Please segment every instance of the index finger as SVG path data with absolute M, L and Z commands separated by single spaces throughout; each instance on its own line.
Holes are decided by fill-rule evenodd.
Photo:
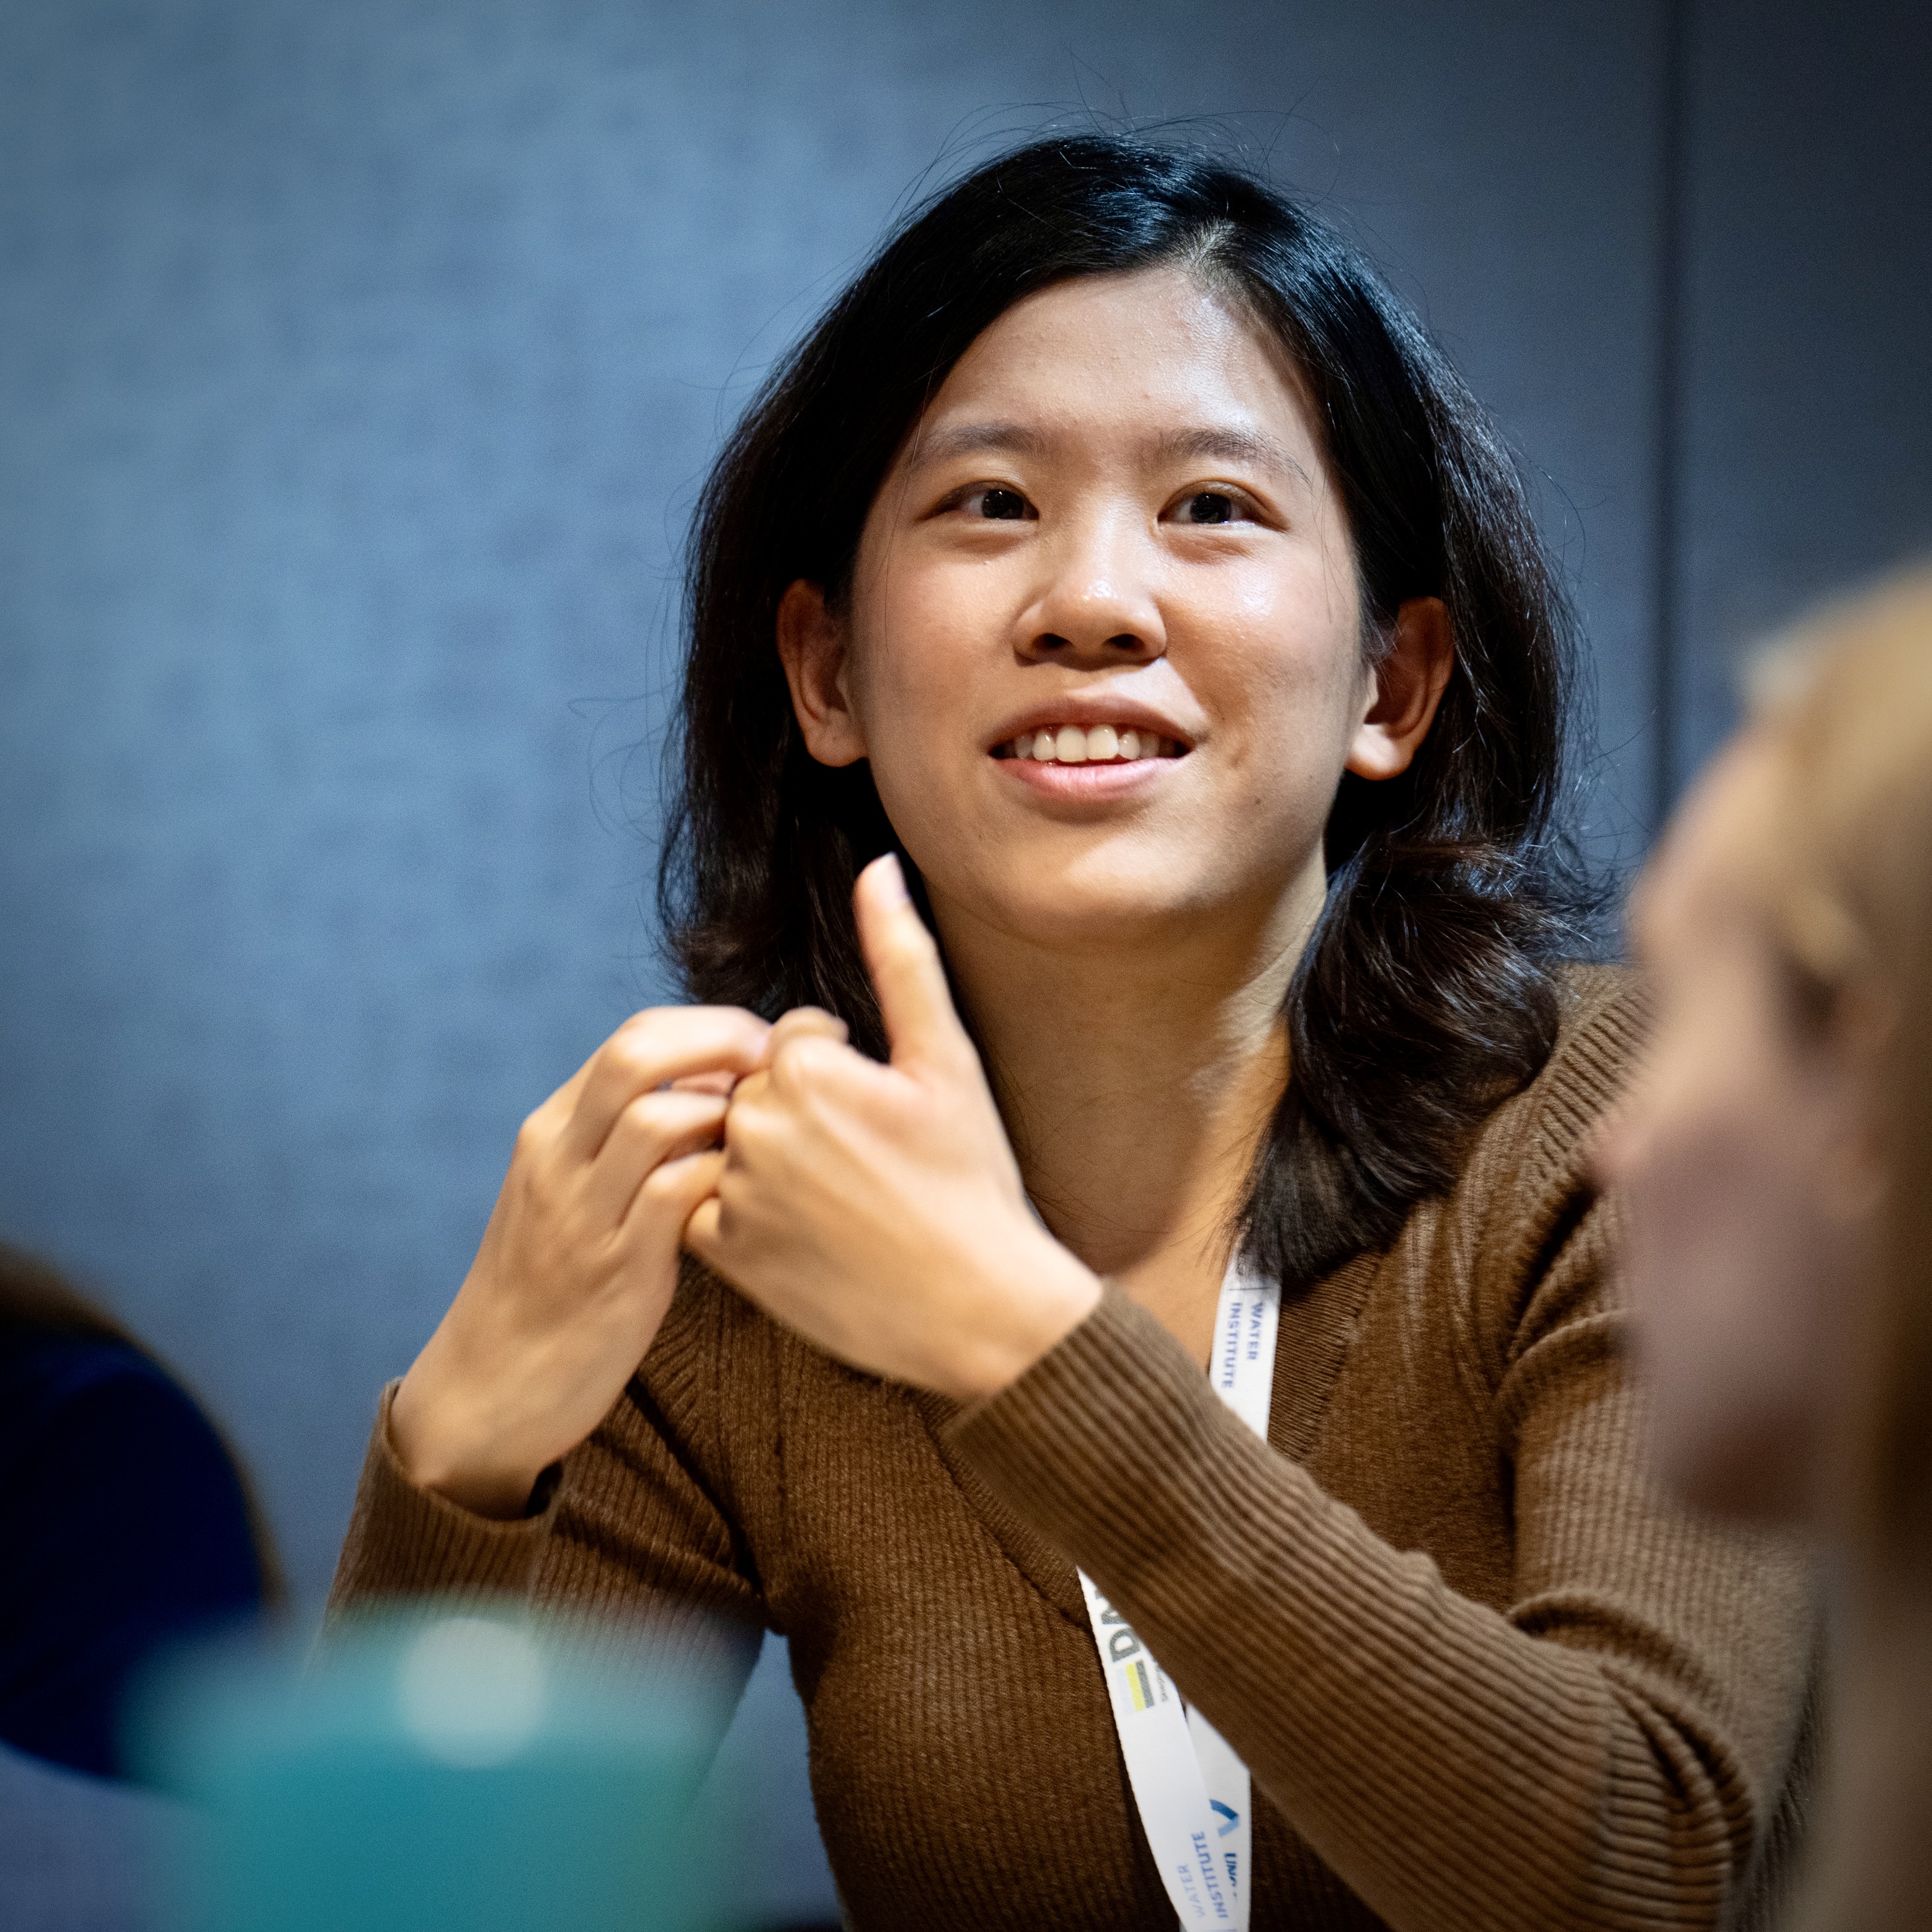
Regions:
M 594 1159 L 618 1117 L 634 1098 L 673 1081 L 703 1073 L 746 1074 L 758 1064 L 770 1028 L 768 1022 L 740 1008 L 656 1007 L 634 1016 L 616 1030 L 584 1069 L 570 1117 L 560 1138 L 564 1150 L 580 1160 Z

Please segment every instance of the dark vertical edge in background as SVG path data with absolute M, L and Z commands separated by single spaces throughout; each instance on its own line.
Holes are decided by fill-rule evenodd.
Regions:
M 1677 776 L 1678 677 L 1682 599 L 1681 572 L 1686 278 L 1686 210 L 1692 0 L 1660 0 L 1661 11 L 1654 462 L 1653 622 L 1652 675 L 1654 724 L 1652 778 L 1653 832 L 1660 831 L 1673 800 Z

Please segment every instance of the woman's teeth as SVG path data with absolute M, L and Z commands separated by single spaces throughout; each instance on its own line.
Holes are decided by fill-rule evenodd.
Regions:
M 1177 742 L 1147 731 L 1102 725 L 1086 728 L 1070 724 L 1022 734 L 1000 750 L 1008 757 L 1069 764 L 1118 761 L 1179 756 L 1180 748 Z

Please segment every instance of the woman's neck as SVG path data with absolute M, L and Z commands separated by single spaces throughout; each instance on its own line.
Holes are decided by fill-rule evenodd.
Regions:
M 1054 1234 L 1096 1271 L 1114 1279 L 1204 1362 L 1234 1214 L 1288 1073 L 1284 996 L 1320 905 L 1324 884 L 1318 860 L 1278 903 L 1243 917 L 1178 921 L 1116 946 L 1038 944 L 934 905 L 953 979 L 977 1032 L 1028 1190 Z

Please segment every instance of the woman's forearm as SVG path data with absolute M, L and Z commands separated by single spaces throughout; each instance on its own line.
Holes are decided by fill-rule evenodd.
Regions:
M 1710 1636 L 1646 1626 L 1640 1577 L 1627 1600 L 1550 1604 L 1541 1635 L 1450 1589 L 1426 1556 L 1398 1551 L 1228 1413 L 1159 1325 L 1117 1295 L 1032 1377 L 953 1424 L 958 1444 L 1002 1497 L 1092 1576 L 1318 1853 L 1383 1918 L 1401 1929 L 1714 1924 L 1735 1894 L 1781 1766 L 1756 1762 L 1728 1726 L 1732 1712 L 1697 1674 Z M 1735 1581 L 1756 1617 L 1802 1621 L 1802 1590 L 1781 1575 Z M 1592 1404 L 1592 1428 L 1628 1429 L 1630 1412 Z

